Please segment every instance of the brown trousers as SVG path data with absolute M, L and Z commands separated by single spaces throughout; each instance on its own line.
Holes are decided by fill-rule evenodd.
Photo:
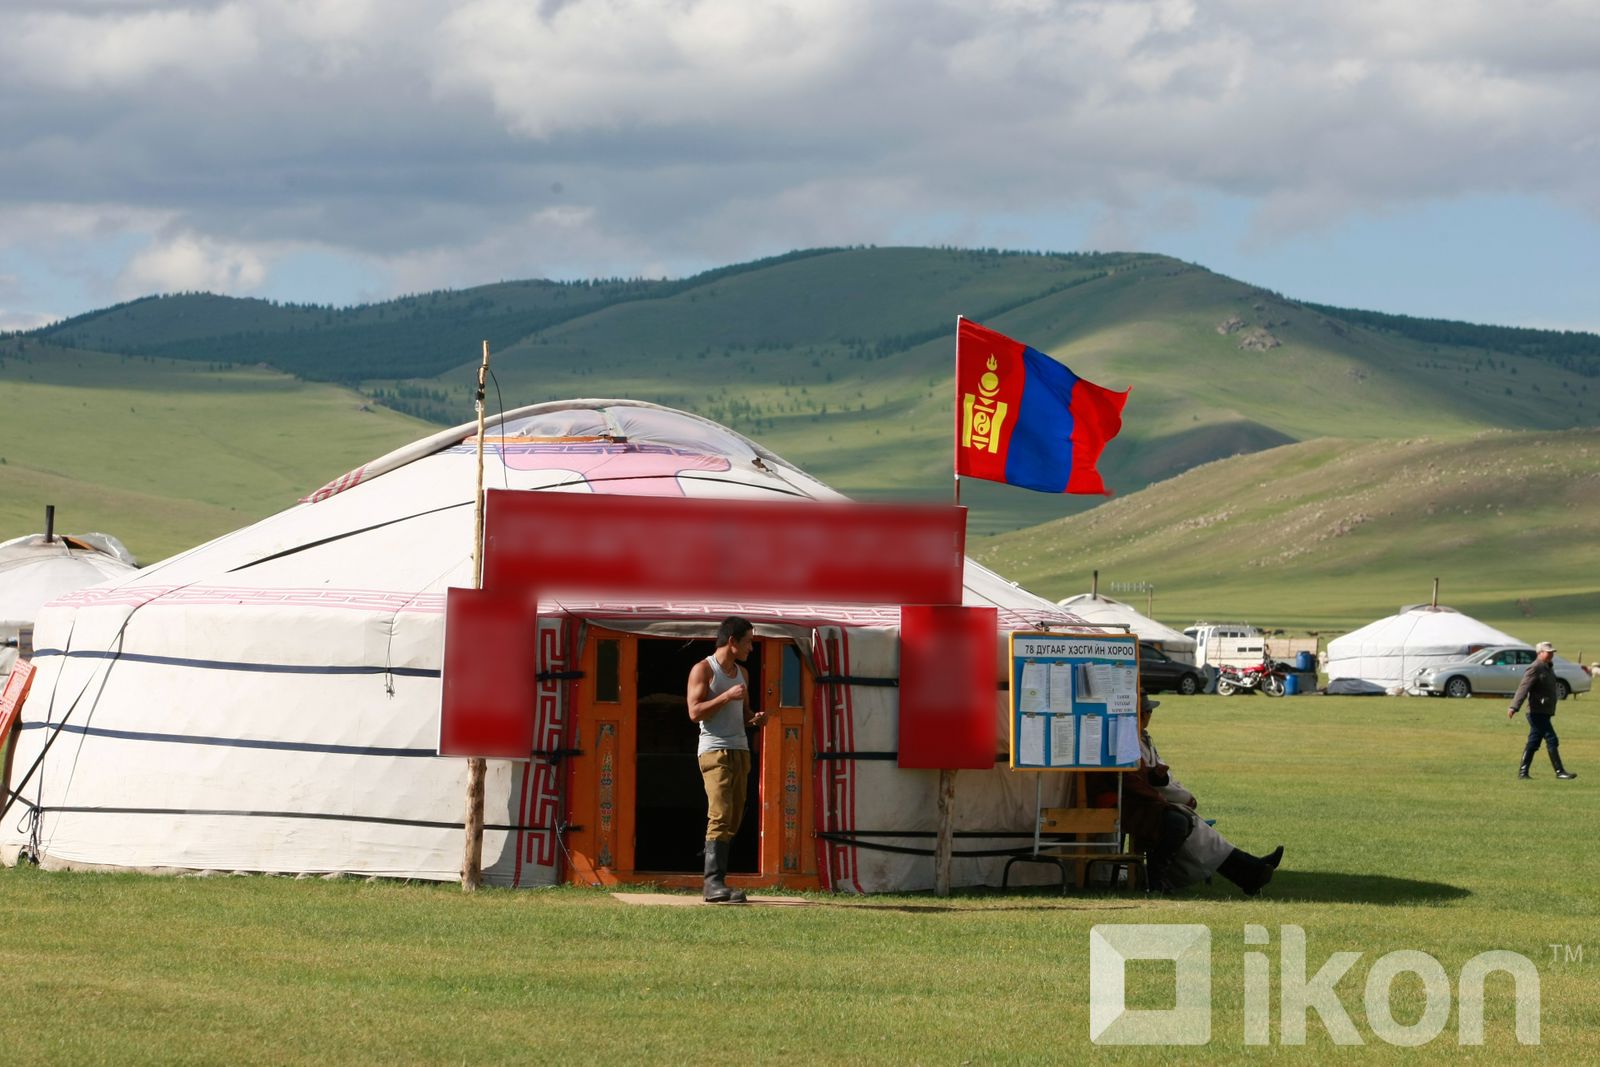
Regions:
M 698 757 L 708 802 L 706 840 L 732 841 L 739 829 L 746 804 L 751 757 L 749 750 L 713 750 Z

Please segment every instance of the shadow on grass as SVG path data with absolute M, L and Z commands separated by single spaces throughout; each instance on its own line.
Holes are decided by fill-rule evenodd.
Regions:
M 838 901 L 839 906 L 903 912 L 1069 910 L 1107 910 L 1136 909 L 1168 901 L 1306 902 L 1404 906 L 1460 900 L 1472 895 L 1469 889 L 1444 883 L 1387 876 L 1336 872 L 1280 870 L 1259 897 L 1247 898 L 1229 882 L 1217 875 L 1209 886 L 1201 885 L 1167 895 L 1150 895 L 1118 889 L 1062 890 L 1055 885 L 1019 887 L 1009 889 L 971 888 L 957 891 L 957 895 L 970 901 L 964 908 L 935 901 L 910 903 L 902 901 Z
M 1333 903 L 1409 905 L 1459 900 L 1472 895 L 1470 890 L 1449 884 L 1379 875 L 1355 874 L 1336 872 L 1279 870 L 1257 900 L 1286 900 Z M 1236 891 L 1232 885 L 1219 877 L 1213 881 L 1209 895 L 1225 898 Z

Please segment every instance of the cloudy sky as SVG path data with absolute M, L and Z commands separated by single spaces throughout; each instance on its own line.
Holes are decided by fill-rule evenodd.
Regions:
M 508 278 L 677 275 L 806 246 L 876 243 L 1166 252 L 1302 299 L 1415 314 L 1544 327 L 1600 329 L 1600 6 L 1596 0 L 1328 0 L 1319 4 L 1266 0 L 650 0 L 0 0 L 0 329 L 25 327 L 151 292 L 197 289 L 337 305 Z

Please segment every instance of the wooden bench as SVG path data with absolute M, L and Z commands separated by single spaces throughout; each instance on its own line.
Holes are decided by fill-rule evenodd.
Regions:
M 1074 866 L 1074 884 L 1080 889 L 1086 885 L 1090 870 L 1098 863 L 1112 864 L 1113 886 L 1119 869 L 1126 871 L 1126 887 L 1131 890 L 1149 887 L 1144 854 L 1129 850 L 1120 823 L 1120 811 L 1116 808 L 1081 807 L 1040 808 L 1034 848 L 1031 853 L 1010 857 L 1003 871 L 1002 888 L 1007 887 L 1011 866 L 1018 862 L 1054 863 L 1061 872 L 1063 892 L 1068 884 L 1068 862 Z M 1059 835 L 1073 835 L 1073 840 L 1062 840 Z M 1054 840 L 1044 840 L 1044 835 L 1057 835 Z

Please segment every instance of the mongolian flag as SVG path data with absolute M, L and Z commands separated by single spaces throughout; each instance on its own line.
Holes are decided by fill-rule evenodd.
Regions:
M 956 475 L 1002 482 L 1044 492 L 1111 495 L 1095 466 L 1105 446 L 1121 430 L 1121 415 L 1129 391 L 1115 392 L 1079 378 L 1066 367 L 1038 351 L 964 318 L 958 322 L 956 442 Z

